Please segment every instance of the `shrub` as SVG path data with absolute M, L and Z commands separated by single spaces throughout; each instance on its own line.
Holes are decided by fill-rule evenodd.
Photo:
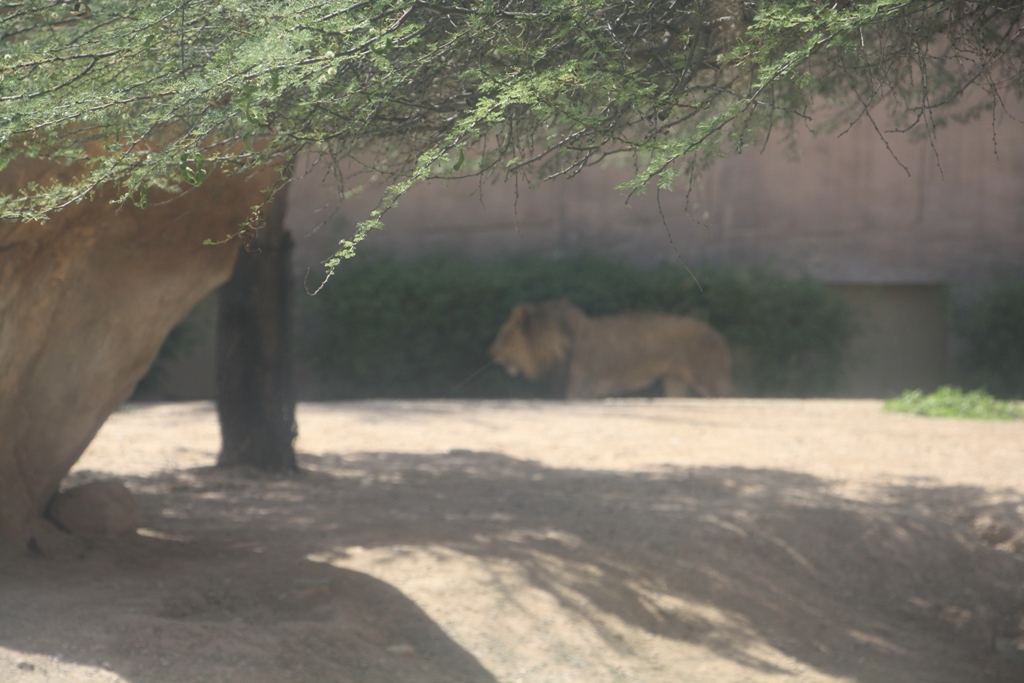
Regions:
M 990 420 L 999 419 L 1017 419 L 1023 416 L 1019 406 L 1011 402 L 998 400 L 986 392 L 979 390 L 964 393 L 957 387 L 944 386 L 929 394 L 925 394 L 919 390 L 906 391 L 900 396 L 885 402 L 884 411 L 899 412 L 932 417 L 947 417 Z
M 984 387 L 995 396 L 1003 398 L 1024 398 L 1024 307 L 1024 282 L 1009 282 L 993 288 L 980 298 L 976 304 L 959 315 L 958 331 L 965 343 L 965 348 L 958 359 L 970 385 Z
M 138 383 L 133 391 L 130 401 L 146 401 L 161 399 L 161 383 L 168 374 L 167 368 L 170 363 L 189 354 L 196 346 L 202 333 L 197 324 L 189 317 L 174 327 L 164 341 L 157 355 L 146 374 Z
M 387 397 L 550 397 L 552 386 L 506 377 L 499 367 L 488 366 L 487 347 L 515 303 L 566 296 L 592 316 L 635 308 L 694 315 L 710 322 L 727 337 L 736 357 L 734 380 L 739 394 L 804 396 L 826 394 L 840 377 L 842 356 L 852 332 L 849 313 L 842 302 L 822 286 L 806 280 L 794 281 L 766 272 L 704 270 L 696 273 L 697 282 L 687 271 L 667 266 L 649 272 L 591 259 L 556 261 L 521 258 L 482 265 L 440 255 L 409 262 L 350 262 L 316 297 L 304 297 L 300 304 L 303 358 L 330 386 L 331 398 Z

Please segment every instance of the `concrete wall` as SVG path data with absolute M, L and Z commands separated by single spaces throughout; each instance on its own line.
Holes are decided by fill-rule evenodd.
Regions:
M 475 180 L 437 182 L 415 188 L 385 217 L 386 229 L 375 233 L 361 246 L 361 256 L 406 259 L 439 250 L 487 260 L 525 252 L 560 258 L 586 253 L 647 268 L 665 262 L 688 266 L 719 265 L 771 268 L 794 276 L 805 275 L 840 288 L 860 320 L 861 333 L 851 353 L 851 374 L 839 393 L 849 396 L 890 396 L 905 388 L 931 389 L 952 376 L 948 298 L 961 301 L 1002 273 L 1024 273 L 1024 129 L 1019 102 L 1014 120 L 1000 112 L 992 119 L 940 129 L 934 141 L 917 141 L 892 133 L 884 143 L 866 120 L 839 136 L 801 130 L 790 141 L 778 138 L 763 148 L 718 161 L 692 189 L 630 197 L 612 188 L 630 177 L 629 169 L 611 164 L 591 169 L 575 178 L 529 187 L 523 182 L 480 183 Z M 308 159 L 301 177 L 291 189 L 288 223 L 298 241 L 297 264 L 315 283 L 318 263 L 375 207 L 382 189 L 368 181 L 363 191 L 337 203 L 337 185 Z M 348 190 L 367 179 L 347 178 Z
M 949 298 L 962 298 L 1000 273 L 1024 271 L 1024 126 L 1000 115 L 996 119 L 942 129 L 934 145 L 889 135 L 892 155 L 870 125 L 860 124 L 842 136 L 804 132 L 716 163 L 686 197 L 686 189 L 630 198 L 613 188 L 629 177 L 629 169 L 609 163 L 574 178 L 531 186 L 509 182 L 450 181 L 418 186 L 385 218 L 386 230 L 374 233 L 360 248 L 360 258 L 394 257 L 402 260 L 441 250 L 483 260 L 530 252 L 557 258 L 587 253 L 647 268 L 667 261 L 688 266 L 717 265 L 772 268 L 795 276 L 805 274 L 836 287 L 856 313 L 861 332 L 850 354 L 850 373 L 838 393 L 845 396 L 891 396 L 906 388 L 932 389 L 951 378 Z M 289 191 L 288 226 L 297 240 L 296 269 L 300 280 L 308 270 L 308 286 L 319 283 L 319 265 L 375 206 L 383 189 L 367 177 L 345 177 L 348 193 L 364 182 L 366 188 L 338 203 L 339 185 L 309 158 Z M 198 398 L 212 394 L 212 336 L 166 370 L 165 397 Z M 212 308 L 210 303 L 193 318 L 200 329 L 212 329 Z
M 671 260 L 691 266 L 715 264 L 772 267 L 792 275 L 807 274 L 824 282 L 867 284 L 951 283 L 955 288 L 987 281 L 1000 270 L 1020 270 L 1024 262 L 1024 125 L 997 116 L 997 125 L 984 121 L 942 129 L 934 146 L 892 134 L 888 139 L 897 162 L 870 125 L 858 125 L 841 137 L 800 132 L 791 143 L 779 141 L 718 162 L 691 192 L 687 208 L 686 188 L 628 199 L 613 187 L 630 176 L 628 169 L 611 165 L 590 169 L 574 179 L 555 181 L 533 188 L 506 182 L 480 185 L 476 180 L 439 182 L 415 188 L 385 219 L 386 229 L 373 234 L 361 248 L 368 257 L 387 255 L 402 259 L 440 250 L 485 259 L 526 252 L 560 257 L 586 252 L 645 267 Z M 291 187 L 288 223 L 298 241 L 297 262 L 303 269 L 325 259 L 338 239 L 349 234 L 376 204 L 381 188 L 372 185 L 338 205 L 337 188 L 317 167 L 305 165 L 306 174 Z M 348 179 L 349 189 L 361 179 Z

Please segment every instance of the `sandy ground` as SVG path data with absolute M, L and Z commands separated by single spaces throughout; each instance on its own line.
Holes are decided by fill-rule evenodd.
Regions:
M 940 420 L 885 414 L 875 401 L 636 400 L 576 403 L 502 402 L 374 402 L 302 405 L 299 414 L 302 474 L 280 478 L 211 468 L 219 445 L 215 413 L 207 402 L 129 407 L 111 418 L 74 471 L 70 483 L 119 477 L 135 495 L 145 526 L 137 535 L 92 544 L 82 559 L 0 558 L 0 681 L 305 683 L 320 682 L 737 682 L 1022 683 L 1024 675 L 1024 424 Z

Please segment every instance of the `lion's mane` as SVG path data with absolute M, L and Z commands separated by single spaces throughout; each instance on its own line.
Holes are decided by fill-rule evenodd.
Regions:
M 566 369 L 566 398 L 591 398 L 626 394 L 643 389 L 660 381 L 666 396 L 687 396 L 693 394 L 706 397 L 725 396 L 730 390 L 731 356 L 723 336 L 706 323 L 695 318 L 639 311 L 590 318 L 566 299 L 516 305 L 489 349 L 490 357 L 512 375 L 521 374 L 533 380 L 557 367 Z

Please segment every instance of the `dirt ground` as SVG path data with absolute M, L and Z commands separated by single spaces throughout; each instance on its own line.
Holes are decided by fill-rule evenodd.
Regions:
M 0 681 L 305 683 L 336 682 L 703 682 L 1022 683 L 1024 677 L 1024 425 L 886 415 L 877 401 L 635 400 L 568 403 L 516 402 L 372 402 L 302 405 L 299 410 L 301 475 L 278 477 L 211 469 L 219 444 L 215 412 L 208 402 L 128 407 L 111 418 L 71 475 L 71 483 L 116 477 L 127 483 L 139 506 L 145 527 L 136 535 L 92 544 L 83 558 L 0 558 Z

